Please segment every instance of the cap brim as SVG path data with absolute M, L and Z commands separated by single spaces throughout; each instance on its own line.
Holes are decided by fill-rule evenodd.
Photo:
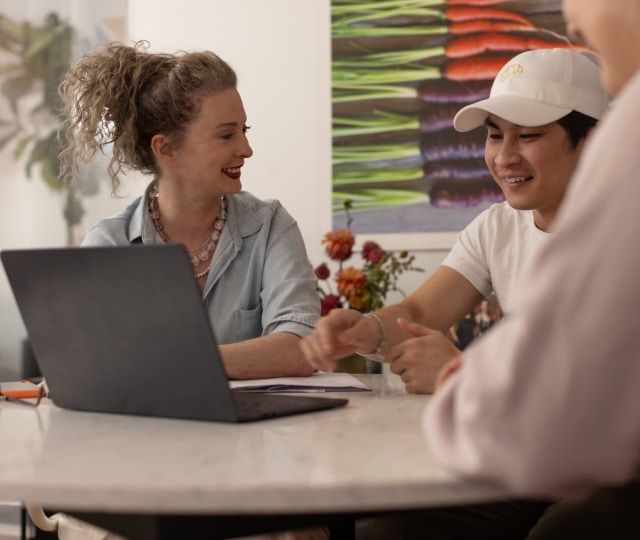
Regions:
M 455 115 L 453 123 L 456 130 L 460 132 L 466 132 L 483 125 L 490 114 L 495 115 L 507 121 L 520 126 L 532 127 L 544 125 L 555 121 L 569 114 L 572 109 L 555 106 L 519 96 L 504 95 L 492 97 L 464 107 Z

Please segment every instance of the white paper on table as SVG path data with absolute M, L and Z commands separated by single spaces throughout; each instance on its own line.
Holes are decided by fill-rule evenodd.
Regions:
M 317 372 L 308 377 L 288 377 L 246 380 L 237 380 L 229 381 L 231 389 L 239 391 L 268 392 L 331 392 L 354 391 L 370 391 L 370 388 L 361 381 L 349 373 L 339 373 Z

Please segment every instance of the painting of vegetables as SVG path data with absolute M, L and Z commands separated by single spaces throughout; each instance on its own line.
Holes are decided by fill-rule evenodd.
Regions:
M 584 45 L 567 38 L 560 0 L 331 0 L 332 66 L 333 214 L 335 227 L 344 226 L 345 216 L 342 201 L 350 198 L 358 215 L 356 232 L 365 234 L 455 232 L 465 227 L 480 211 L 504 198 L 484 163 L 484 129 L 460 134 L 453 129 L 453 116 L 465 105 L 488 97 L 493 80 L 500 69 L 510 58 L 526 50 L 561 47 L 589 51 Z

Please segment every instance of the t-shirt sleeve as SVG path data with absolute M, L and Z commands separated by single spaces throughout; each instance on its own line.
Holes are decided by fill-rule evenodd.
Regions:
M 442 264 L 455 270 L 463 276 L 485 297 L 490 295 L 493 289 L 489 267 L 482 239 L 486 236 L 486 211 L 477 217 L 460 233 L 456 242 Z

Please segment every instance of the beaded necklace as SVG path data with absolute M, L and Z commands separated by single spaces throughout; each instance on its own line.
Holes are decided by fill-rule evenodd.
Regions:
M 210 265 L 200 272 L 196 272 L 197 267 L 201 264 L 206 262 L 212 257 L 225 224 L 227 216 L 227 203 L 225 197 L 221 196 L 219 212 L 212 226 L 212 231 L 210 237 L 201 245 L 188 251 L 191 263 L 194 270 L 194 277 L 198 279 L 207 275 L 210 269 Z M 156 181 L 149 191 L 147 205 L 151 217 L 155 228 L 162 240 L 166 243 L 170 241 L 164 229 L 160 216 L 158 201 L 159 191 L 158 183 Z

